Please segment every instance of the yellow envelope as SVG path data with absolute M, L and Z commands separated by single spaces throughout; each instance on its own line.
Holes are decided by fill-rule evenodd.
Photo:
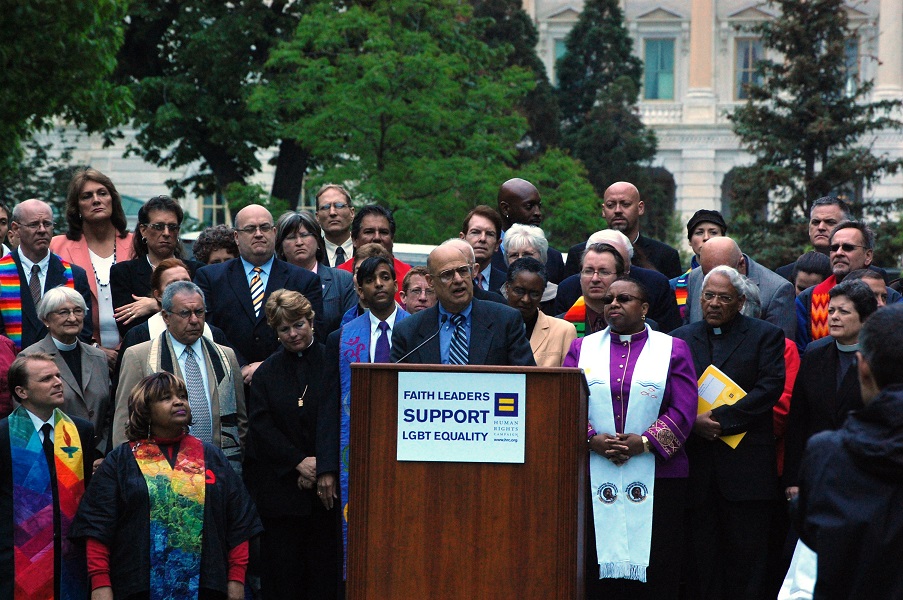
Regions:
M 699 398 L 697 415 L 724 405 L 732 405 L 746 396 L 746 392 L 722 371 L 713 365 L 709 365 L 698 380 Z M 734 450 L 746 434 L 742 433 L 719 438 Z

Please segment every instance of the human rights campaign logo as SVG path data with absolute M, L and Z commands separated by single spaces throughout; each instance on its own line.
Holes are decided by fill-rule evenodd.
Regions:
M 495 417 L 517 417 L 519 414 L 519 410 L 518 393 L 495 393 Z

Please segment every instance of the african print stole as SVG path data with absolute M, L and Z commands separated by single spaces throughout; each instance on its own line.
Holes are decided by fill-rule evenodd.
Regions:
M 54 542 L 54 504 L 51 477 L 39 434 L 25 408 L 20 406 L 9 416 L 10 450 L 13 478 L 13 520 L 14 530 L 15 600 L 41 600 L 54 598 L 55 547 Z M 84 491 L 84 459 L 80 437 L 73 421 L 58 409 L 54 411 L 54 453 L 59 509 L 61 550 L 59 579 L 61 600 L 84 599 L 87 595 L 87 573 L 84 553 L 81 546 L 73 544 L 68 540 L 68 532 Z
M 836 276 L 832 275 L 821 283 L 815 286 L 811 297 L 810 312 L 810 326 L 811 342 L 829 335 L 828 319 L 829 291 L 837 285 Z
M 185 436 L 181 442 L 173 468 L 156 443 L 146 441 L 132 442 L 132 452 L 147 484 L 150 507 L 150 600 L 184 600 L 198 597 L 201 562 L 206 477 L 203 443 L 195 437 Z
M 586 336 L 586 308 L 584 298 L 582 295 L 564 315 L 563 319 L 573 324 L 576 329 L 578 338 Z
M 17 348 L 21 349 L 23 325 L 21 283 L 19 270 L 11 252 L 0 259 L 0 307 L 7 337 L 13 341 Z M 65 286 L 75 289 L 71 265 L 67 262 L 61 260 L 64 270 Z
M 650 558 L 655 476 L 655 453 L 646 453 L 631 457 L 625 464 L 618 466 L 595 452 L 590 452 L 590 481 L 600 578 L 622 578 L 645 582 Z M 672 348 L 672 337 L 650 330 L 647 324 L 648 338 L 634 368 L 623 432 L 641 434 L 658 419 L 666 385 Z M 616 434 L 610 379 L 611 336 L 609 328 L 585 338 L 582 346 L 578 366 L 584 369 L 590 392 L 589 405 L 589 421 L 599 433 Z

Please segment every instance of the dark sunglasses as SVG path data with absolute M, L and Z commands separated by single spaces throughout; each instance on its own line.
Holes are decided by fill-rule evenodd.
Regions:
M 621 293 L 616 296 L 611 294 L 607 295 L 602 298 L 602 304 L 607 305 L 612 304 L 616 299 L 619 304 L 625 304 L 633 300 L 640 300 L 640 298 L 636 296 L 626 293 Z
M 844 243 L 840 244 L 831 244 L 829 247 L 831 252 L 836 252 L 841 249 L 845 252 L 852 252 L 856 248 L 861 248 L 866 249 L 865 246 L 850 244 L 852 243 Z

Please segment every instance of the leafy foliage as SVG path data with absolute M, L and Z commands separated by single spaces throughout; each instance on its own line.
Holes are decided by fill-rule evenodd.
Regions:
M 23 144 L 23 158 L 7 169 L 0 170 L 0 199 L 10 207 L 25 199 L 37 198 L 49 203 L 57 216 L 65 215 L 65 199 L 69 183 L 76 166 L 72 165 L 73 139 L 68 139 L 61 129 L 57 134 L 63 145 L 55 147 L 51 142 L 44 143 L 33 137 Z

